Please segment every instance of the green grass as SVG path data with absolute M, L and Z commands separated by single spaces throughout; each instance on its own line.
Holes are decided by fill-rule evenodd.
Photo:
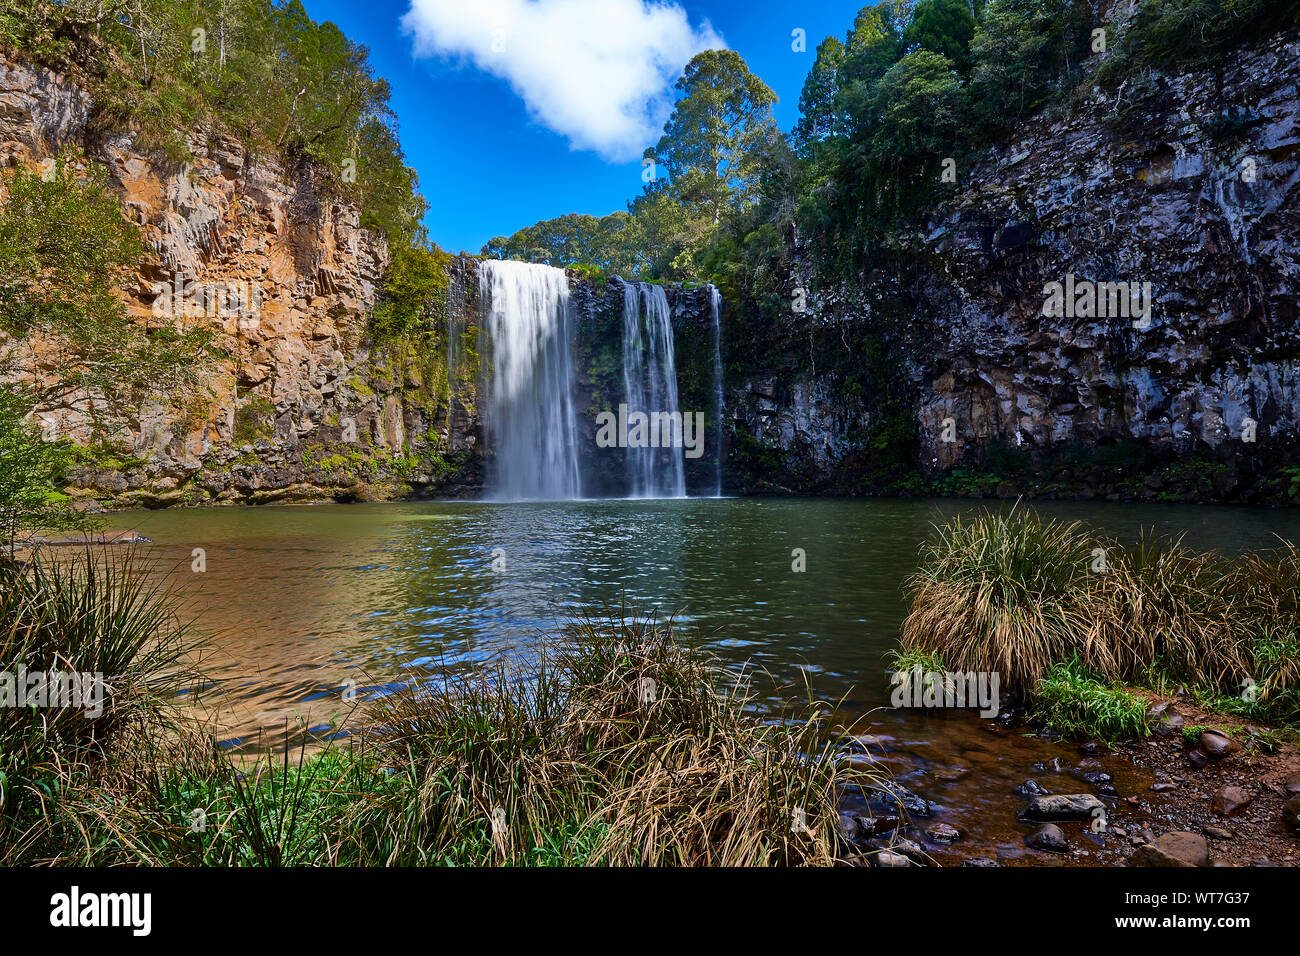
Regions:
M 1032 710 L 1035 717 L 1068 737 L 1095 737 L 1109 743 L 1145 737 L 1149 732 L 1146 703 L 1141 698 L 1117 684 L 1109 684 L 1088 673 L 1075 662 L 1054 664 L 1039 682 L 1034 692 Z
M 103 675 L 105 689 L 102 715 L 88 718 L 85 707 L 0 707 L 0 780 L 5 794 L 0 810 L 0 862 L 32 841 L 40 843 L 45 815 L 73 781 L 104 762 L 116 742 L 145 723 L 166 727 L 164 700 L 188 677 L 180 662 L 185 651 L 184 633 L 161 586 L 147 582 L 130 560 L 90 552 L 69 561 L 34 557 L 25 568 L 9 560 L 0 561 L 0 672 L 62 671 Z

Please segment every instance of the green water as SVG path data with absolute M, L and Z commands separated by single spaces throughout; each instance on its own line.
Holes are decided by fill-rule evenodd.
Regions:
M 776 686 L 809 683 L 817 693 L 859 712 L 887 702 L 884 654 L 895 647 L 904 610 L 899 588 L 932 524 L 951 514 L 981 510 L 984 503 L 923 500 L 687 499 L 683 500 L 521 503 L 442 502 L 137 512 L 115 516 L 115 524 L 136 528 L 154 540 L 149 560 L 170 572 L 181 601 L 208 634 L 203 664 L 220 693 L 203 695 L 227 738 L 243 742 L 290 726 L 327 734 L 345 708 L 343 694 L 354 687 L 362 697 L 394 682 L 507 654 L 526 655 L 580 609 L 621 603 L 678 620 L 692 639 L 736 664 L 749 663 L 770 673 Z M 1236 553 L 1300 534 L 1300 512 L 1169 505 L 1045 503 L 1033 506 L 1046 515 L 1080 520 L 1127 541 L 1145 528 L 1184 534 L 1190 545 Z M 190 570 L 195 548 L 206 553 L 206 572 Z M 806 553 L 806 572 L 792 571 L 796 547 Z

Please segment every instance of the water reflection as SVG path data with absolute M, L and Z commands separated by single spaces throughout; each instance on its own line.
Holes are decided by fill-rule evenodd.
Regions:
M 750 663 L 790 686 L 808 680 L 816 692 L 861 713 L 887 701 L 884 654 L 895 647 L 904 610 L 899 588 L 933 522 L 985 506 L 967 501 L 681 499 L 508 504 L 460 502 L 147 512 L 116 516 L 115 524 L 136 528 L 154 540 L 148 558 L 157 570 L 170 575 L 185 606 L 210 634 L 202 663 L 222 692 L 202 695 L 229 737 L 242 742 L 282 732 L 286 722 L 325 729 L 350 709 L 342 690 L 400 681 L 446 666 L 461 668 L 504 654 L 528 654 L 540 638 L 583 609 L 625 603 L 684 623 L 691 639 L 736 664 Z M 1234 552 L 1268 546 L 1278 534 L 1295 537 L 1300 519 L 1294 511 L 1083 503 L 1035 504 L 1044 514 L 1085 521 L 1123 540 L 1134 540 L 1143 528 L 1184 535 L 1191 546 Z M 206 573 L 190 572 L 192 549 L 207 551 Z M 806 572 L 791 571 L 795 547 L 806 552 Z

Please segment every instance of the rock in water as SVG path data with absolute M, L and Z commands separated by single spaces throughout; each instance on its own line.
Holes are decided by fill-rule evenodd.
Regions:
M 1068 851 L 1069 845 L 1064 833 L 1056 824 L 1044 824 L 1027 837 L 1025 842 L 1031 847 L 1050 852 L 1064 853 Z
M 1072 795 L 1045 795 L 1031 798 L 1023 814 L 1024 819 L 1042 821 L 1073 820 L 1086 820 L 1105 812 L 1105 806 L 1099 798 L 1090 794 L 1076 794 Z
M 961 837 L 961 832 L 955 827 L 942 822 L 933 824 L 925 830 L 928 837 L 935 842 L 945 844 L 950 844 L 958 841 Z
M 911 817 L 932 817 L 932 808 L 929 802 L 901 785 L 892 784 L 885 788 L 876 788 L 867 793 L 868 804 L 873 813 L 879 813 L 883 815 L 897 814 L 900 807 Z
M 841 839 L 848 843 L 853 843 L 857 841 L 862 833 L 856 815 L 846 811 L 842 811 L 838 814 L 837 827 Z

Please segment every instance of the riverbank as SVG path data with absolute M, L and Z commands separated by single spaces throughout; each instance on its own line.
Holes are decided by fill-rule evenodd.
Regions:
M 1273 550 L 1231 559 L 1185 547 L 1179 540 L 1146 539 L 1126 548 L 1075 523 L 1043 522 L 1031 511 L 1019 509 L 950 522 L 923 548 L 921 566 L 906 584 L 912 607 L 903 627 L 902 671 L 994 673 L 1012 704 L 1043 733 L 1085 741 L 1081 753 L 1092 759 L 1107 745 L 1155 777 L 1149 794 L 1120 793 L 1101 769 L 1080 775 L 1090 789 L 1058 799 L 1036 779 L 1024 782 L 1028 818 L 1044 823 L 1026 841 L 1047 852 L 1069 853 L 1072 844 L 1057 823 L 1083 820 L 1091 837 L 1111 833 L 1121 839 L 1109 852 L 1138 865 L 1210 865 L 1209 839 L 1228 844 L 1226 856 L 1238 863 L 1294 862 L 1300 828 L 1300 759 L 1295 744 L 1300 738 L 1300 618 L 1296 598 L 1300 575 L 1300 551 L 1284 540 Z M 1058 811 L 1035 810 L 1036 798 Z
M 622 615 L 581 622 L 552 641 L 527 667 L 485 666 L 469 677 L 416 682 L 354 705 L 366 712 L 362 731 L 310 754 L 304 746 L 247 758 L 213 747 L 213 738 L 175 707 L 184 633 L 165 628 L 171 610 L 164 595 L 141 587 L 129 569 L 90 558 L 73 569 L 41 563 L 0 566 L 0 669 L 37 675 L 1 715 L 0 861 L 7 865 L 690 865 L 829 865 L 842 857 L 834 823 L 840 793 L 877 785 L 880 773 L 843 760 L 820 732 L 821 707 L 810 702 L 781 722 L 756 715 L 748 677 L 719 671 L 715 663 L 677 643 L 671 626 Z M 59 697 L 50 681 L 55 668 L 99 677 L 95 701 Z M 103 611 L 79 631 L 68 624 L 82 605 Z
M 1255 798 L 1249 813 L 1223 822 L 1239 841 L 1210 840 L 1211 859 L 1245 866 L 1260 857 L 1289 866 L 1276 796 L 1263 793 L 1282 772 L 1243 735 L 1244 751 L 1200 774 L 1154 762 L 1189 760 L 1179 737 L 1160 737 L 1152 705 L 1171 699 L 1188 726 L 1217 725 L 1190 708 L 1215 703 L 1192 683 L 1143 690 L 1133 682 L 1100 681 L 1101 691 L 1137 697 L 1145 734 L 1133 740 L 1083 727 L 1070 740 L 1023 694 L 993 720 L 941 709 L 890 707 L 887 653 L 907 619 L 898 598 L 927 527 L 970 515 L 947 504 L 723 500 L 509 504 L 365 505 L 140 513 L 130 523 L 154 544 L 98 550 L 103 559 L 137 558 L 150 581 L 166 583 L 182 616 L 203 624 L 205 684 L 173 701 L 212 731 L 195 745 L 136 768 L 184 793 L 208 793 L 220 814 L 236 813 L 234 774 L 259 781 L 259 809 L 239 812 L 228 826 L 275 826 L 275 810 L 301 790 L 300 812 L 328 821 L 349 805 L 376 806 L 373 787 L 390 780 L 366 731 L 384 722 L 355 702 L 388 695 L 408 681 L 456 686 L 483 674 L 484 661 L 513 660 L 526 672 L 557 627 L 610 594 L 628 593 L 654 606 L 686 609 L 677 637 L 728 672 L 743 668 L 756 676 L 753 718 L 779 722 L 803 711 L 785 706 L 786 697 L 827 702 L 811 754 L 827 748 L 852 769 L 880 773 L 883 782 L 843 791 L 830 818 L 856 828 L 830 861 L 868 863 L 915 859 L 930 865 L 1114 865 L 1130 859 L 1135 835 L 1204 830 L 1214 774 L 1228 773 Z M 1056 506 L 1055 517 L 1107 522 L 1103 539 L 1131 540 L 1145 527 L 1187 528 L 1189 543 L 1257 556 L 1266 551 L 1272 531 L 1288 532 L 1285 515 L 1247 510 Z M 1091 820 L 1020 820 L 1033 796 L 1081 794 L 1100 800 L 1115 830 L 1094 834 Z M 100 808 L 177 806 L 147 796 L 162 785 L 126 782 L 133 788 L 102 797 Z M 1025 839 L 1049 822 L 1063 830 L 1065 853 L 1031 847 Z M 572 863 L 591 851 L 564 836 L 538 829 L 534 846 L 561 846 Z M 125 750 L 142 756 L 168 736 L 151 734 Z M 248 840 L 229 829 L 215 858 Z M 1255 841 L 1252 813 L 1280 850 Z M 806 573 L 792 568 L 791 548 L 806 547 Z M 1233 720 L 1262 728 L 1273 722 L 1255 714 Z M 1063 680 L 1058 703 L 1069 704 L 1074 681 Z M 1017 793 L 1031 779 L 1050 795 Z M 201 574 L 195 567 L 194 548 L 206 552 Z M 188 832 L 188 817 L 177 813 L 174 825 Z M 35 776 L 53 790 L 60 778 Z M 1164 782 L 1156 771 L 1184 778 Z

